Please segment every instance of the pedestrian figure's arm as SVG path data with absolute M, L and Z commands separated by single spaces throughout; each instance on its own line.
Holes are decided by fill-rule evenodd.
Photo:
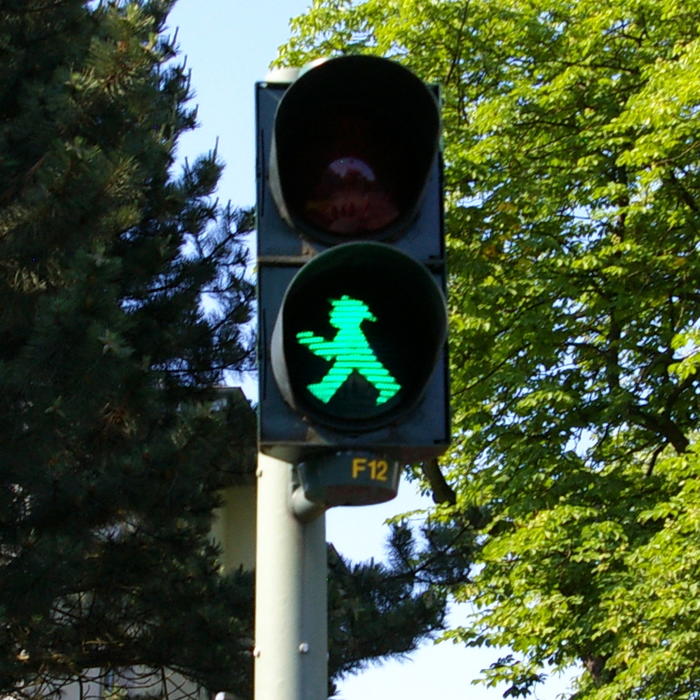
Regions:
M 310 331 L 300 331 L 296 336 L 298 342 L 302 345 L 308 345 L 311 351 L 318 356 L 326 360 L 332 360 L 336 354 L 333 341 L 328 341 L 322 337 L 314 334 Z

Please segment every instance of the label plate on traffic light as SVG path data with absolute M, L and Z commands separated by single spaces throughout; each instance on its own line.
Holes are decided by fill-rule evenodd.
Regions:
M 348 452 L 328 453 L 314 457 L 308 457 L 298 465 L 298 475 L 305 495 L 308 500 L 327 506 L 367 505 L 384 502 L 395 497 L 398 491 L 401 463 L 394 459 L 372 453 L 359 452 Z

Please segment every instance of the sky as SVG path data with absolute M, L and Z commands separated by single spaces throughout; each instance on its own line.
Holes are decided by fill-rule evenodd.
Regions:
M 168 21 L 170 35 L 176 30 L 180 50 L 191 70 L 194 101 L 198 108 L 199 129 L 180 138 L 178 157 L 192 159 L 215 148 L 226 165 L 218 191 L 220 201 L 231 201 L 234 206 L 251 206 L 255 200 L 254 83 L 264 78 L 278 48 L 290 36 L 289 19 L 304 12 L 311 0 L 179 0 Z M 389 697 L 399 700 L 424 700 L 429 697 L 445 700 L 500 700 L 505 689 L 471 685 L 481 670 L 498 658 L 499 650 L 473 650 L 449 643 L 435 644 L 429 641 L 407 659 L 387 662 L 341 681 L 339 697 L 343 700 L 370 700 Z M 381 505 L 331 509 L 327 514 L 327 537 L 343 555 L 357 561 L 383 558 L 387 527 L 384 520 L 397 514 L 429 506 L 429 499 L 418 495 L 411 484 L 402 482 L 397 499 Z M 534 700 L 556 700 L 567 688 L 569 679 L 554 677 L 537 691 Z M 468 612 L 466 607 L 454 607 L 450 621 L 457 626 Z M 250 395 L 252 387 L 243 387 Z

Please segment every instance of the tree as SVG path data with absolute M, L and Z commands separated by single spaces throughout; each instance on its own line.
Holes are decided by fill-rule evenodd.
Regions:
M 84 676 L 86 670 L 169 666 L 212 688 L 244 689 L 248 681 L 250 611 L 234 580 L 222 580 L 208 536 L 217 490 L 242 479 L 253 455 L 254 426 L 249 408 L 219 396 L 225 371 L 246 369 L 252 353 L 247 323 L 251 316 L 252 286 L 244 277 L 246 253 L 239 237 L 250 229 L 250 216 L 217 204 L 212 195 L 222 167 L 213 151 L 174 175 L 176 139 L 195 124 L 187 72 L 175 60 L 175 44 L 162 33 L 171 1 L 87 2 L 79 0 L 6 0 L 0 10 L 0 46 L 3 53 L 0 98 L 0 404 L 0 692 L 45 698 L 49 688 Z
M 336 690 L 334 681 L 365 669 L 372 663 L 380 663 L 389 658 L 403 658 L 419 647 L 419 643 L 445 629 L 446 597 L 443 585 L 432 587 L 433 582 L 443 584 L 449 572 L 465 570 L 460 558 L 465 542 L 457 542 L 450 536 L 451 550 L 444 557 L 444 528 L 439 526 L 423 529 L 422 536 L 436 545 L 428 552 L 421 549 L 410 527 L 404 523 L 393 526 L 388 543 L 388 562 L 384 565 L 373 560 L 355 565 L 344 558 L 329 544 L 329 657 L 330 695 L 334 697 Z
M 222 578 L 209 532 L 219 489 L 248 480 L 255 457 L 255 426 L 251 408 L 236 394 L 221 389 L 226 372 L 251 368 L 252 343 L 248 333 L 253 289 L 245 277 L 246 251 L 240 238 L 252 227 L 250 214 L 217 204 L 213 196 L 222 166 L 213 152 L 175 172 L 177 137 L 196 126 L 188 77 L 164 28 L 172 1 L 7 0 L 0 10 L 0 45 L 4 58 L 0 86 L 0 333 L 0 695 L 39 698 L 76 681 L 86 692 L 96 677 L 140 684 L 158 678 L 166 667 L 211 690 L 229 690 L 250 698 L 252 659 L 252 578 L 242 571 Z M 334 631 L 331 674 L 345 673 L 370 659 L 405 651 L 442 624 L 444 598 L 419 588 L 396 567 L 352 566 L 336 555 L 332 586 Z M 391 634 L 377 643 L 376 627 L 355 623 L 371 616 L 374 623 L 391 618 Z
M 472 578 L 452 586 L 454 596 L 477 607 L 469 624 L 447 635 L 468 645 L 508 645 L 514 650 L 485 671 L 485 682 L 508 681 L 507 697 L 527 697 L 547 670 L 581 666 L 575 698 L 700 698 L 697 579 L 700 572 L 697 423 L 700 301 L 699 237 L 700 3 L 669 0 L 627 0 L 607 5 L 586 0 L 435 0 L 315 0 L 307 14 L 293 21 L 294 36 L 279 57 L 288 66 L 322 55 L 364 51 L 393 57 L 443 87 L 455 444 L 440 473 L 424 471 L 442 491 L 432 518 L 454 528 L 475 527 L 478 545 Z

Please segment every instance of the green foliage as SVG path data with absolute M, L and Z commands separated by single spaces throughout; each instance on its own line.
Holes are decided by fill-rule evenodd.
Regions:
M 162 0 L 119 2 L 8 0 L 0 8 L 0 244 L 0 546 L 0 696 L 21 685 L 29 689 L 79 678 L 85 669 L 168 665 L 214 687 L 244 687 L 247 681 L 249 611 L 218 575 L 216 550 L 207 543 L 212 510 L 217 504 L 216 491 L 239 478 L 250 466 L 254 427 L 250 407 L 218 397 L 225 370 L 244 370 L 252 353 L 245 325 L 251 314 L 252 287 L 243 277 L 246 254 L 239 237 L 248 229 L 249 216 L 218 206 L 211 196 L 222 168 L 213 152 L 174 175 L 175 148 L 179 135 L 195 126 L 187 75 L 170 40 L 162 34 L 170 2 Z
M 508 697 L 528 697 L 549 666 L 583 668 L 576 698 L 698 698 L 697 519 L 698 328 L 700 324 L 700 185 L 697 135 L 700 127 L 700 2 L 629 0 L 608 4 L 584 0 L 363 0 L 315 0 L 307 14 L 294 21 L 295 36 L 280 52 L 280 63 L 299 64 L 317 56 L 360 51 L 388 55 L 414 69 L 422 78 L 442 84 L 449 245 L 452 373 L 455 443 L 446 470 L 456 505 L 441 505 L 432 517 L 458 528 L 476 510 L 483 515 L 474 579 L 451 586 L 455 596 L 476 606 L 470 623 L 448 635 L 469 645 L 508 645 L 514 654 L 496 662 L 485 674 L 486 682 L 508 681 Z

